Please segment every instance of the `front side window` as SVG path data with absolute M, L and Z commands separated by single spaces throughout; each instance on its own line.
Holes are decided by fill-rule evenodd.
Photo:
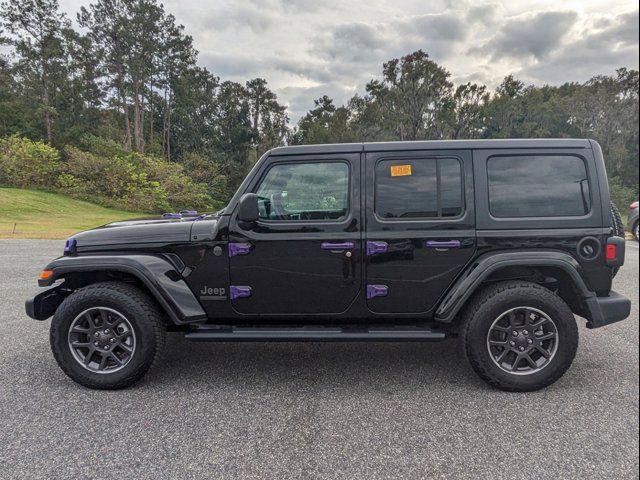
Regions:
M 379 162 L 376 166 L 375 213 L 383 219 L 434 218 L 458 217 L 463 213 L 463 207 L 462 170 L 460 160 L 453 158 L 427 158 L 419 159 L 385 160 Z
M 541 156 L 499 156 L 489 158 L 487 162 L 490 213 L 495 217 L 547 217 L 580 216 L 586 215 L 590 210 L 590 198 L 588 177 L 584 161 L 580 157 L 568 155 Z
M 349 166 L 343 162 L 314 162 L 306 163 L 277 164 L 270 168 L 258 187 L 256 192 L 259 197 L 259 217 L 264 220 L 281 221 L 296 221 L 315 220 L 322 221 L 343 219 L 347 215 L 348 209 L 349 179 Z

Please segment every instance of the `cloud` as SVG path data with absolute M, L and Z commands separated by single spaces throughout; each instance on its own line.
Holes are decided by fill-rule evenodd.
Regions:
M 421 49 L 450 72 L 455 83 L 478 82 L 493 88 L 507 75 L 512 73 L 525 82 L 558 84 L 568 81 L 584 81 L 596 74 L 612 74 L 617 67 L 638 68 L 638 0 L 601 0 L 597 2 L 570 2 L 570 8 L 555 0 L 521 0 L 517 2 L 498 0 L 316 0 L 162 0 L 166 8 L 194 39 L 194 45 L 200 52 L 198 63 L 222 79 L 241 82 L 258 77 L 265 78 L 281 102 L 288 104 L 293 124 L 313 106 L 313 100 L 325 94 L 335 99 L 336 106 L 346 102 L 355 93 L 364 93 L 364 85 L 373 78 L 380 78 L 383 63 Z M 60 0 L 63 9 L 72 19 L 81 5 L 88 5 L 92 0 Z
M 579 17 L 575 11 L 551 12 L 540 12 L 533 15 L 524 15 L 513 18 L 504 23 L 497 34 L 486 44 L 476 49 L 472 48 L 469 52 L 489 54 L 494 60 L 506 57 L 518 58 L 524 56 L 532 56 L 539 60 L 544 58 L 561 44 L 562 39 L 567 36 Z
M 587 24 L 580 37 L 564 45 L 543 62 L 538 62 L 523 69 L 521 73 L 528 81 L 539 83 L 562 83 L 568 81 L 584 81 L 598 74 L 611 74 L 616 69 L 623 66 L 637 68 L 638 64 L 638 37 L 639 33 L 638 18 L 638 10 L 603 19 L 595 19 L 592 25 Z

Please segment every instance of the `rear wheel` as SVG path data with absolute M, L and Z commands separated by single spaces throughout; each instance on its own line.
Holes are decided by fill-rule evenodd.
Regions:
M 551 291 L 534 283 L 519 281 L 499 283 L 486 288 L 476 295 L 467 308 L 462 320 L 461 336 L 465 353 L 473 369 L 481 378 L 494 387 L 509 391 L 530 391 L 544 388 L 559 379 L 570 366 L 576 353 L 578 342 L 578 331 L 574 317 L 566 303 Z
M 159 355 L 164 343 L 165 331 L 161 312 L 155 303 L 143 292 L 134 286 L 118 282 L 105 282 L 87 286 L 76 291 L 64 300 L 53 317 L 50 333 L 50 341 L 53 353 L 60 367 L 73 380 L 89 388 L 102 389 L 118 389 L 127 387 L 139 380 L 151 367 Z
M 639 223 L 640 222 L 636 221 L 633 226 L 632 231 L 633 236 L 636 242 L 638 242 L 640 237 L 639 232 Z

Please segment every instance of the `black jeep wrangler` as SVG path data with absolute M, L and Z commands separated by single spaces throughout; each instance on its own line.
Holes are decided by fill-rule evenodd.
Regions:
M 258 161 L 226 208 L 216 214 L 176 213 L 153 219 L 119 222 L 75 235 L 66 242 L 63 256 L 50 263 L 41 274 L 39 286 L 50 287 L 25 303 L 28 316 L 42 321 L 53 315 L 49 340 L 59 366 L 75 381 L 90 388 L 111 389 L 127 387 L 142 377 L 159 357 L 167 331 L 182 331 L 190 341 L 428 341 L 459 337 L 473 370 L 492 386 L 509 391 L 530 391 L 550 385 L 569 368 L 579 343 L 575 314 L 586 319 L 587 328 L 596 328 L 627 318 L 631 301 L 611 290 L 613 276 L 624 261 L 625 244 L 618 212 L 612 210 L 601 148 L 592 140 L 554 140 L 441 141 L 350 144 L 284 147 L 271 150 Z

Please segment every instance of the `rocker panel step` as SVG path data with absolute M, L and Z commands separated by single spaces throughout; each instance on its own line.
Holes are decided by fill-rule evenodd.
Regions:
M 197 328 L 187 332 L 184 338 L 194 341 L 312 341 L 316 342 L 327 341 L 437 341 L 447 338 L 445 333 L 422 328 L 372 328 L 364 329 L 342 328 L 309 328 L 305 327 L 291 328 L 220 327 L 221 328 Z

